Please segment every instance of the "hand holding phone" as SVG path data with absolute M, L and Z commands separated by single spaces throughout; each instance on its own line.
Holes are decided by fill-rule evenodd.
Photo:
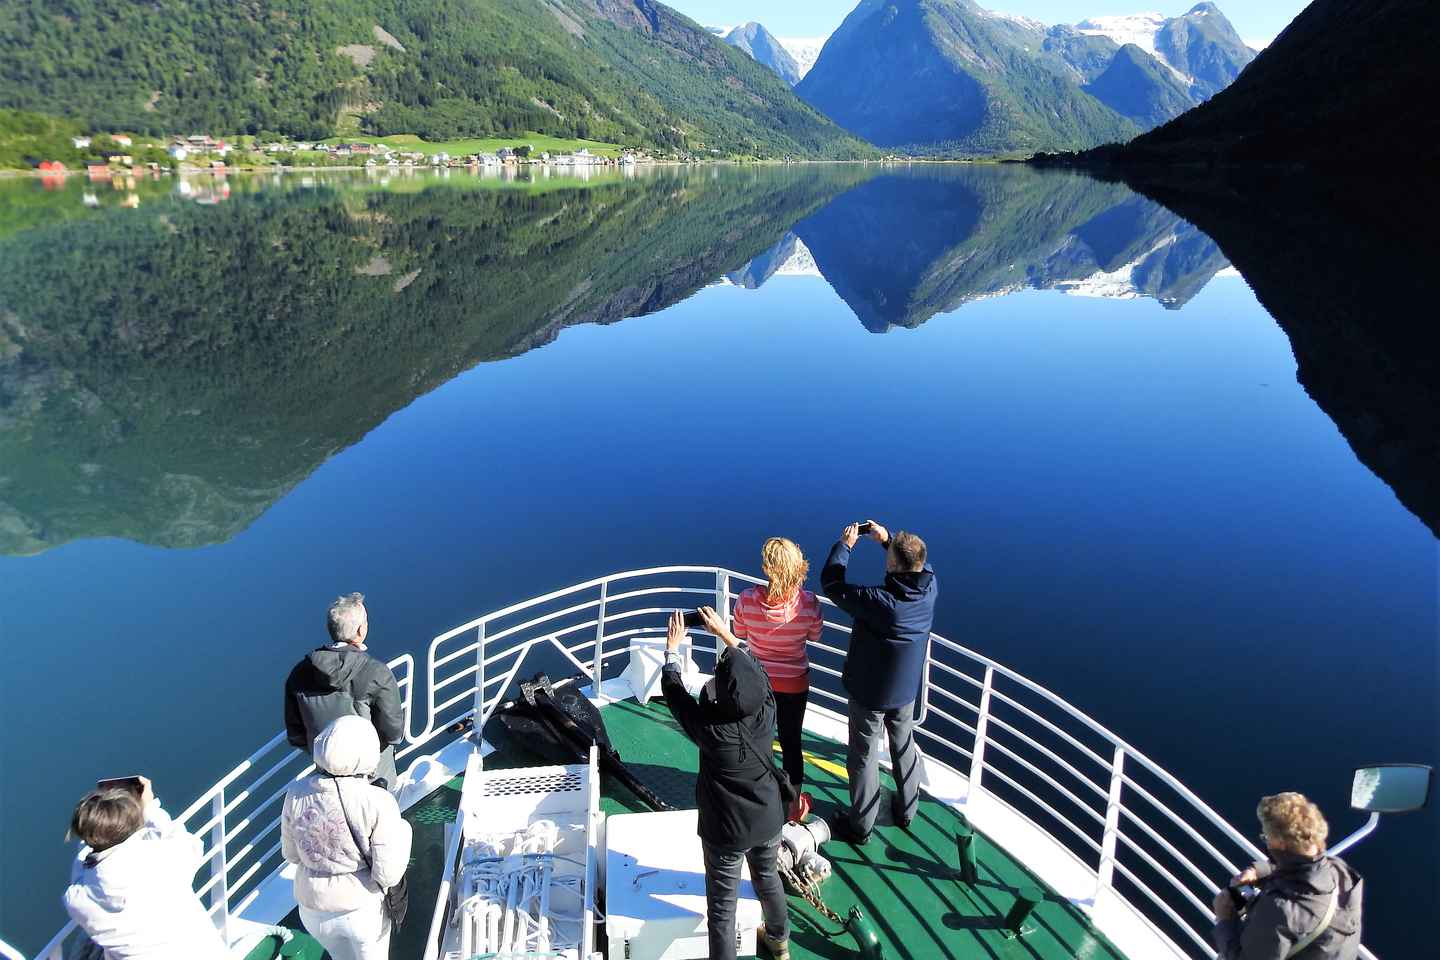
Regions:
M 857 534 L 862 537 L 870 535 L 873 532 L 875 525 L 872 521 L 865 521 L 857 524 Z

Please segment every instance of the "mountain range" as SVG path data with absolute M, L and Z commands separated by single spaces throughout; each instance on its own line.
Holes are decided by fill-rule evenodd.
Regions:
M 802 78 L 803 74 L 800 64 L 782 42 L 757 22 L 750 22 L 730 29 L 721 34 L 718 29 L 711 29 L 728 44 L 740 50 L 793 86 Z
M 1201 105 L 1121 148 L 1104 148 L 1085 162 L 1159 166 L 1202 163 L 1219 166 L 1278 166 L 1354 173 L 1366 162 L 1385 163 L 1388 177 L 1433 170 L 1440 161 L 1440 116 L 1426 94 L 1440 82 L 1440 6 L 1429 0 L 1313 0 L 1232 84 Z
M 152 133 L 282 134 L 306 139 L 351 133 L 416 134 L 434 140 L 535 133 L 594 139 L 702 155 L 864 157 L 873 151 L 794 96 L 788 83 L 670 8 L 653 0 L 268 0 L 260 4 L 224 0 L 91 0 L 58 10 L 44 0 L 14 0 L 0 17 L 0 106 L 79 119 L 93 129 Z
M 827 42 L 814 68 L 795 87 L 798 94 L 845 128 L 882 147 L 912 153 L 1021 154 L 1043 149 L 1072 149 L 1125 140 L 1194 106 L 1233 80 L 1255 56 L 1214 3 L 1202 3 L 1176 18 L 1100 19 L 1056 26 L 984 9 L 971 0 L 862 0 Z

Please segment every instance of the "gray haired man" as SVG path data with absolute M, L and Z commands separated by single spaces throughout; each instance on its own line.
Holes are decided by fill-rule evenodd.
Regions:
M 398 784 L 393 748 L 404 740 L 404 716 L 398 685 L 390 669 L 367 652 L 368 618 L 363 595 L 354 593 L 337 598 L 329 608 L 326 622 L 332 642 L 311 652 L 291 671 L 285 683 L 284 714 L 288 741 L 298 748 L 310 752 L 316 736 L 340 716 L 358 715 L 373 723 L 383 749 L 374 777 L 394 793 Z

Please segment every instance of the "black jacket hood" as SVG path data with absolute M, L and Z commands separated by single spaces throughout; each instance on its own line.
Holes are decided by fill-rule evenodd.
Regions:
M 762 709 L 771 693 L 769 681 L 763 670 L 751 656 L 734 656 L 728 648 L 721 658 L 714 677 L 704 685 L 699 703 L 712 720 L 724 722 L 734 721 L 757 714 Z
M 333 645 L 314 650 L 307 656 L 306 661 L 310 668 L 311 678 L 317 688 L 323 683 L 333 690 L 347 690 L 361 670 L 365 668 L 369 659 L 362 651 L 349 645 L 342 647 Z

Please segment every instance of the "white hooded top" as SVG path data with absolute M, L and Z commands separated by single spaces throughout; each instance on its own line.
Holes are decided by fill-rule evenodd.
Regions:
M 384 789 L 367 782 L 379 760 L 379 742 L 373 725 L 359 716 L 339 717 L 315 738 L 313 753 L 318 771 L 288 788 L 282 815 L 282 851 L 286 860 L 298 866 L 294 883 L 297 903 L 314 911 L 341 912 L 367 907 L 379 908 L 384 891 L 400 881 L 409 863 L 412 837 L 410 824 L 402 818 L 396 800 Z M 368 870 L 354 839 L 358 836 L 374 869 Z M 343 790 L 343 808 L 338 790 Z
M 223 940 L 191 886 L 202 857 L 202 842 L 177 823 L 153 800 L 145 807 L 145 825 L 120 844 L 98 853 L 83 845 L 72 869 L 72 881 L 63 898 L 68 914 L 112 960 L 218 960 L 228 955 Z

